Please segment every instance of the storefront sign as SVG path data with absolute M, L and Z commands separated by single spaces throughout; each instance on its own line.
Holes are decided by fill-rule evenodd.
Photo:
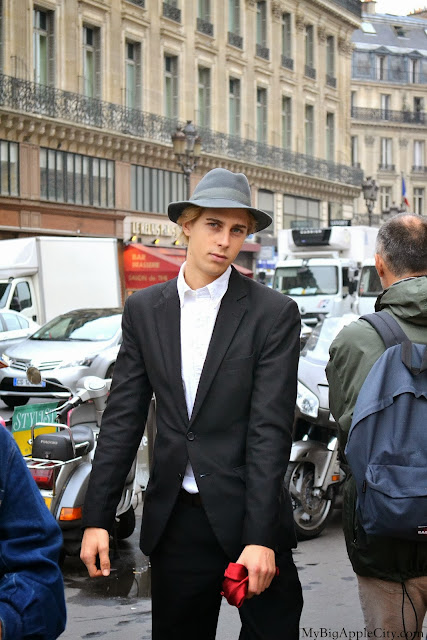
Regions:
M 131 221 L 131 235 L 143 235 L 159 237 L 175 237 L 177 233 L 178 229 L 174 224 L 166 222 L 162 223 L 158 222 L 151 222 Z

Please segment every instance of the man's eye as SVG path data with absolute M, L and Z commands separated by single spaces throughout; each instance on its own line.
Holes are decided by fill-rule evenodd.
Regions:
M 243 232 L 243 230 L 239 228 L 235 228 L 237 229 L 233 229 L 233 232 L 238 234 L 242 234 Z
M 218 223 L 214 222 L 208 222 L 208 226 L 214 227 L 218 227 Z

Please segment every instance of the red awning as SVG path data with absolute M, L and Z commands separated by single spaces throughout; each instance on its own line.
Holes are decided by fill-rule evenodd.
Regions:
M 135 290 L 147 287 L 151 285 L 169 280 L 177 276 L 179 272 L 180 267 L 186 258 L 186 249 L 177 247 L 148 247 L 138 243 L 127 245 L 124 250 L 124 269 L 125 285 L 126 289 Z M 236 264 L 232 265 L 242 274 L 252 278 L 254 273 L 251 270 Z

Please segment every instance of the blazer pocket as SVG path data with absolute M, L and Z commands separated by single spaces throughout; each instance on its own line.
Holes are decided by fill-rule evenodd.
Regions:
M 254 361 L 254 353 L 249 356 L 244 358 L 237 358 L 227 359 L 223 360 L 221 367 L 221 371 L 233 371 L 246 368 L 248 369 L 252 369 L 253 359 Z

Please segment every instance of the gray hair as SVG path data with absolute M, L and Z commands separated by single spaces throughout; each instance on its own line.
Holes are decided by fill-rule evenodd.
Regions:
M 376 251 L 383 259 L 394 276 L 399 277 L 414 275 L 427 275 L 427 218 L 416 214 L 404 213 L 393 216 L 380 227 L 376 242 Z

